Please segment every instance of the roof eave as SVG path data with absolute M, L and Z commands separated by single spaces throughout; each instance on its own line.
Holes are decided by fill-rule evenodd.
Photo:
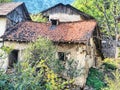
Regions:
M 6 17 L 8 15 L 0 15 L 0 17 Z
M 87 42 L 87 40 L 75 41 L 60 41 L 50 40 L 54 43 L 58 43 L 71 44 L 86 44 Z M 31 42 L 35 42 L 33 41 L 27 40 L 23 40 L 11 39 L 4 39 L 4 41 L 8 41 L 19 42 L 26 42 L 24 43 L 28 42 L 26 43 Z

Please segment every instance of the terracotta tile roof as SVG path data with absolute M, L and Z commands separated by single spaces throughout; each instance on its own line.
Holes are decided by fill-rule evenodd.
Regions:
M 22 4 L 24 3 L 21 2 L 12 2 L 8 3 L 0 3 L 0 16 L 5 16 L 15 9 L 17 7 L 21 5 Z
M 51 26 L 51 24 L 49 23 L 42 23 L 28 22 L 28 21 L 17 24 L 15 27 L 9 29 L 5 32 L 4 39 L 6 40 L 23 41 L 33 41 L 39 37 L 39 36 L 46 37 L 55 42 L 72 42 L 79 43 L 84 42 L 84 43 L 91 37 L 92 33 L 94 30 L 96 26 L 96 21 L 92 20 L 88 20 L 90 21 L 80 21 L 76 22 L 62 23 L 58 24 L 60 25 L 55 26 Z

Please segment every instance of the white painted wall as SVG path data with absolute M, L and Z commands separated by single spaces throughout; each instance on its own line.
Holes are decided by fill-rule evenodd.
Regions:
M 5 73 L 7 71 L 8 65 L 8 54 L 4 52 L 4 51 L 0 49 L 0 57 L 1 55 L 0 60 L 0 70 L 3 70 Z
M 0 37 L 3 35 L 6 29 L 6 20 L 7 22 L 6 18 L 0 18 Z
M 49 19 L 59 19 L 60 22 L 68 22 L 79 21 L 83 19 L 79 16 L 81 15 L 71 15 L 62 13 L 59 13 L 55 14 L 51 14 L 49 15 Z

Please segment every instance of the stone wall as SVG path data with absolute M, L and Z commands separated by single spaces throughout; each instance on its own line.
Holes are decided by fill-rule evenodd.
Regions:
M 15 50 L 16 50 L 20 51 L 18 53 L 18 61 L 23 61 L 24 59 L 23 58 L 24 54 L 23 56 L 24 53 L 23 53 L 26 48 L 28 47 L 28 43 L 23 43 L 25 42 L 21 43 L 16 42 L 12 41 L 14 42 L 10 41 L 9 43 L 9 41 L 5 41 L 4 44 L 4 46 L 9 47 Z
M 106 58 L 114 58 L 115 56 L 115 41 L 105 40 L 103 41 L 102 42 L 102 51 L 105 59 Z

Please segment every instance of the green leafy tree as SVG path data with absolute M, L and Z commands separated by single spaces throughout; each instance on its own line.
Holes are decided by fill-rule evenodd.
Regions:
M 103 15 L 97 8 L 96 10 L 95 2 L 96 4 L 96 0 L 75 0 L 73 4 L 73 6 L 80 10 L 89 14 L 93 16 L 97 19 L 99 20 Z M 100 2 L 100 0 L 99 0 L 99 4 Z
M 73 2 L 73 6 L 74 6 L 80 10 L 81 10 L 93 16 L 99 21 L 100 27 L 102 27 L 102 28 L 107 34 L 111 35 L 115 35 L 117 31 L 116 31 L 118 27 L 117 24 L 117 20 L 115 19 L 119 16 L 120 10 L 120 6 L 119 4 L 120 0 L 111 0 L 113 1 L 109 0 L 90 0 L 92 1 L 88 0 L 75 0 L 74 4 Z

